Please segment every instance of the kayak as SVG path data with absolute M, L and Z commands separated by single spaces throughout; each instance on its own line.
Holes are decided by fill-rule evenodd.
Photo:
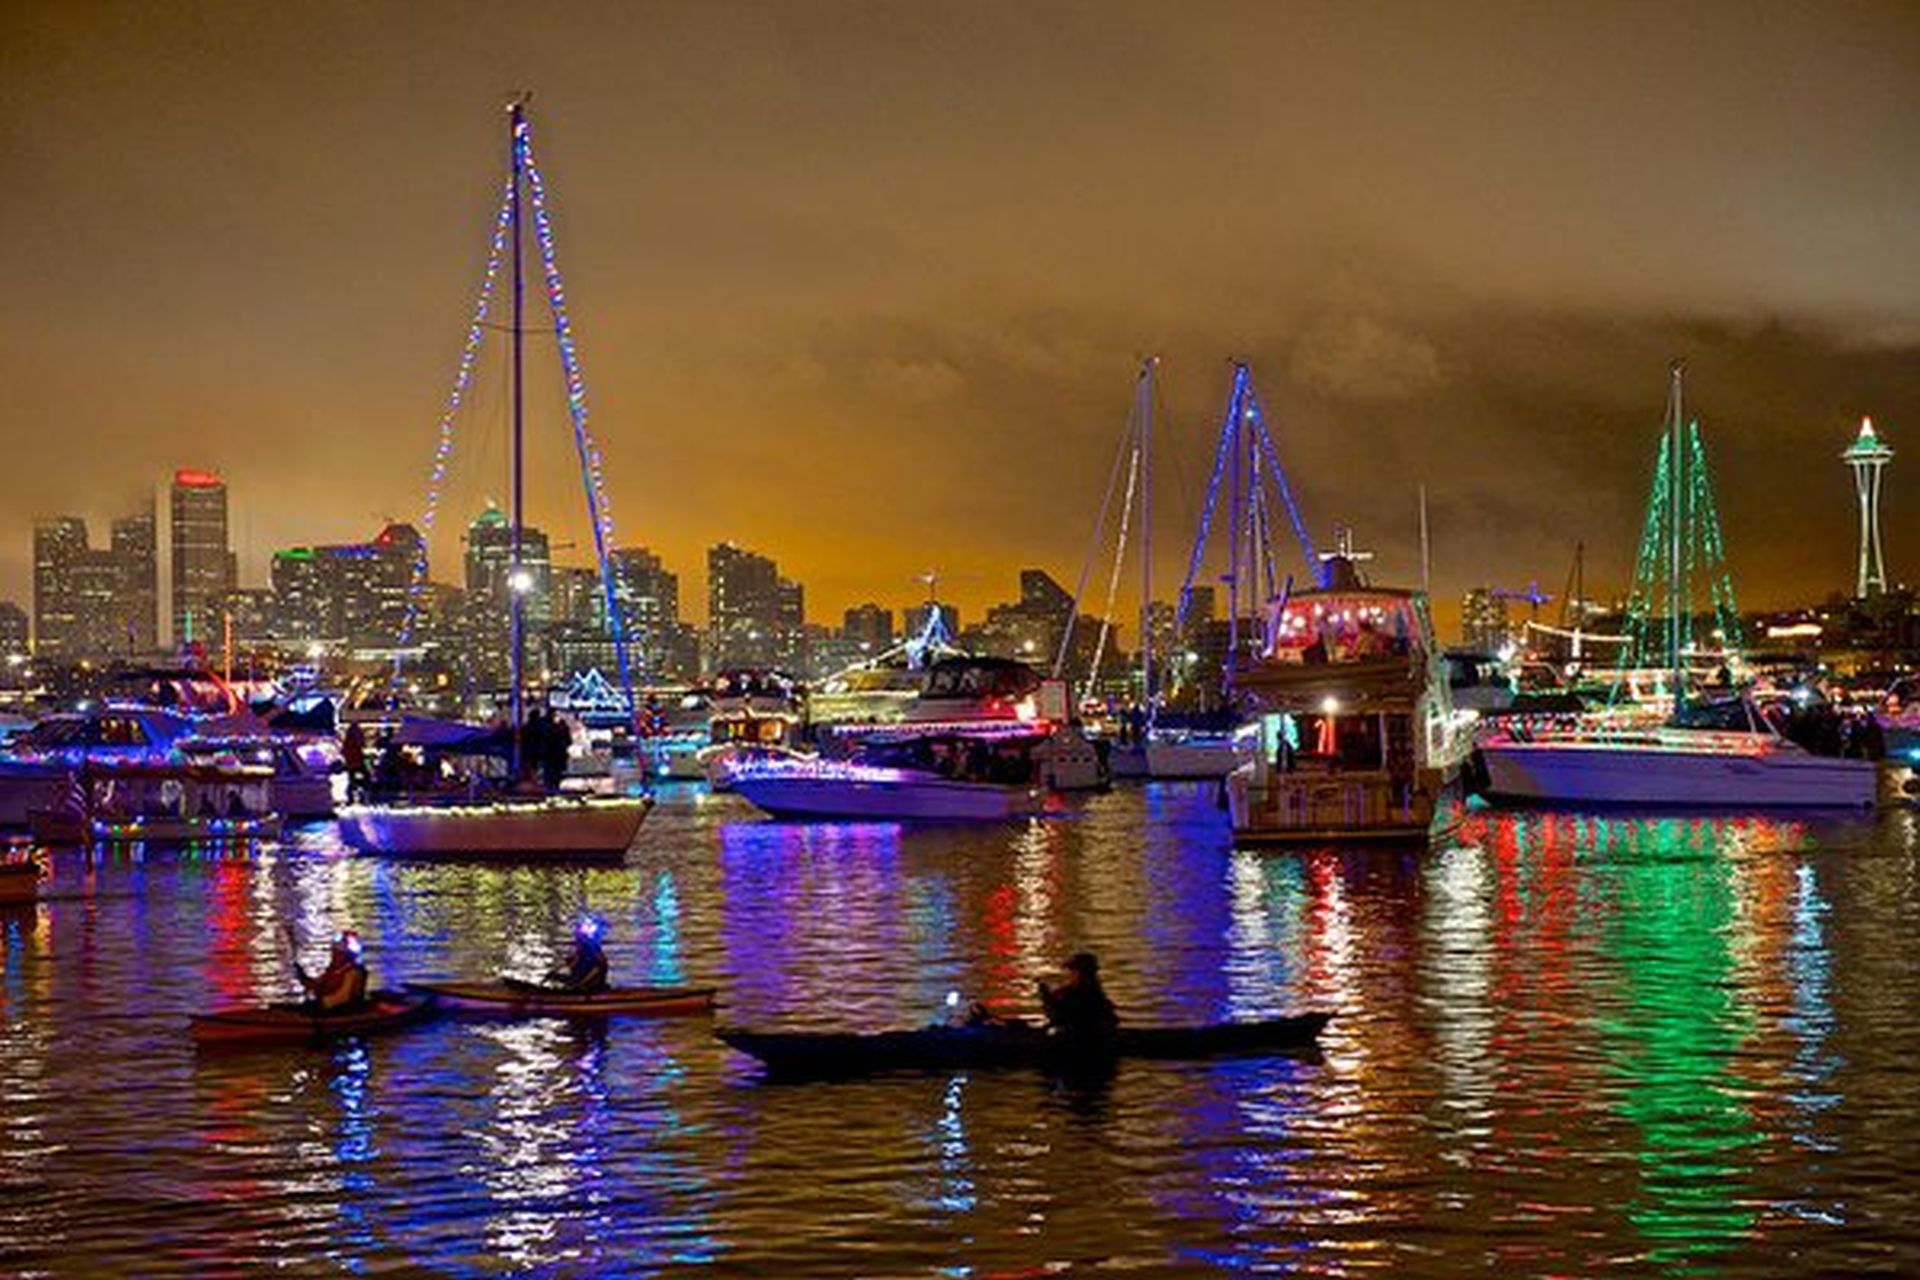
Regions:
M 286 1003 L 236 1008 L 192 1017 L 192 1037 L 203 1046 L 274 1044 L 293 1044 L 390 1031 L 421 1021 L 436 1010 L 433 996 L 385 990 L 372 993 L 367 1007 L 346 1013 L 316 1014 L 297 1004 Z
M 1189 1059 L 1281 1053 L 1311 1047 L 1333 1015 L 1311 1013 L 1272 1020 L 1183 1027 L 1121 1028 L 1111 1040 L 1092 1045 L 1067 1044 L 1037 1024 L 1012 1020 L 864 1034 L 837 1032 L 765 1032 L 728 1028 L 715 1032 L 728 1045 L 762 1061 L 769 1075 L 791 1078 L 840 1078 L 890 1071 L 926 1071 L 1002 1067 L 1036 1067 L 1055 1070 L 1099 1068 L 1122 1058 Z
M 714 987 L 617 987 L 594 993 L 571 993 L 536 989 L 504 982 L 407 983 L 407 990 L 435 997 L 442 1007 L 467 1012 L 515 1016 L 670 1016 L 694 1014 L 711 1011 L 716 996 Z

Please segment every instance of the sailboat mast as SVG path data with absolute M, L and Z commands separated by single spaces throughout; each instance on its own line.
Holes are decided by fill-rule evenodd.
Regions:
M 523 329 L 524 289 L 521 190 L 524 170 L 525 98 L 524 94 L 509 104 L 511 175 L 509 201 L 511 282 L 510 342 L 511 346 L 511 527 L 510 560 L 507 582 L 510 610 L 511 689 L 510 693 L 511 759 L 513 774 L 517 779 L 521 765 L 520 727 L 523 723 L 524 673 L 525 580 L 523 574 L 524 483 L 523 430 Z
M 1679 711 L 1684 658 L 1682 651 L 1685 632 L 1680 611 L 1684 604 L 1682 585 L 1682 527 L 1685 521 L 1684 505 L 1685 501 L 1683 439 L 1683 361 L 1674 360 L 1670 372 L 1668 437 L 1669 521 L 1669 559 L 1668 600 L 1670 679 L 1674 710 Z
M 1141 534 L 1142 588 L 1140 614 L 1142 632 L 1141 639 L 1142 698 L 1146 716 L 1151 720 L 1153 713 L 1153 642 L 1151 630 L 1153 544 L 1152 461 L 1152 440 L 1155 357 L 1150 356 L 1144 361 L 1139 380 L 1139 397 L 1141 493 Z
M 1231 405 L 1229 460 L 1229 481 L 1228 648 L 1223 683 L 1226 700 L 1230 705 L 1233 695 L 1234 672 L 1238 657 L 1242 535 L 1240 524 L 1243 515 L 1242 478 L 1243 465 L 1241 454 L 1245 444 L 1244 421 L 1246 414 L 1246 366 L 1236 365 L 1234 392 Z

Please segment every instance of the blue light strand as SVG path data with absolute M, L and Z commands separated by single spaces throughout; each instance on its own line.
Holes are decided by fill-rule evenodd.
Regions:
M 494 291 L 504 257 L 511 220 L 513 178 L 509 174 L 497 214 L 482 286 L 474 309 L 452 387 L 438 423 L 436 446 L 429 476 L 428 497 L 421 524 L 421 534 L 406 595 L 406 611 L 394 659 L 389 691 L 389 707 L 397 705 L 406 649 L 410 648 L 420 612 L 420 598 L 428 577 L 428 546 L 434 529 L 454 443 L 454 423 L 468 393 L 482 345 Z
M 1246 364 L 1236 364 L 1233 384 L 1217 447 L 1214 465 L 1207 489 L 1202 513 L 1188 568 L 1180 590 L 1176 613 L 1175 634 L 1183 633 L 1191 605 L 1192 586 L 1201 568 L 1209 539 L 1211 525 L 1235 433 L 1236 415 L 1242 411 L 1249 375 Z
M 609 546 L 614 536 L 611 507 L 606 491 L 601 453 L 589 428 L 586 389 L 567 309 L 550 216 L 547 208 L 544 183 L 533 157 L 530 123 L 520 121 L 518 143 L 528 183 L 536 235 L 567 391 L 568 409 L 581 469 L 601 578 L 604 603 L 622 686 L 632 714 L 637 714 L 624 622 L 619 607 Z
M 1256 392 L 1249 388 L 1248 396 L 1258 437 L 1279 493 L 1285 505 L 1297 539 L 1301 546 L 1309 574 L 1323 586 L 1327 585 L 1324 575 L 1325 571 L 1296 502 L 1266 423 L 1264 411 Z

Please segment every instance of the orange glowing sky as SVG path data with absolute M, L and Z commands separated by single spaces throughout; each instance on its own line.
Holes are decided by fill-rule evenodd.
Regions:
M 811 620 L 870 598 L 901 607 L 930 566 L 969 616 L 1013 593 L 1023 564 L 1075 579 L 1143 352 L 1165 360 L 1157 571 L 1177 584 L 1233 355 L 1249 358 L 1315 535 L 1351 522 L 1387 580 L 1415 577 L 1415 484 L 1431 491 L 1438 597 L 1484 581 L 1558 589 L 1580 539 L 1597 589 L 1625 587 L 1670 356 L 1688 355 L 1743 603 L 1769 604 L 1850 584 L 1853 497 L 1837 456 L 1866 412 L 1900 455 L 1887 477 L 1887 549 L 1897 578 L 1920 552 L 1920 383 L 1920 13 L 1911 6 L 1347 6 L 1114 3 L 1090 4 L 10 4 L 0 48 L 0 383 L 9 463 L 0 474 L 0 594 L 27 601 L 32 518 L 72 510 L 103 519 L 180 465 L 228 475 L 244 581 L 258 583 L 276 546 L 367 537 L 383 517 L 419 518 L 437 418 L 476 288 L 503 163 L 505 93 L 528 87 L 621 540 L 654 546 L 680 574 L 689 614 L 704 612 L 704 548 L 726 538 L 771 554 L 807 586 Z M 442 533 L 504 491 L 502 363 L 490 357 L 461 432 Z M 535 378 L 533 514 L 562 541 L 587 538 L 554 377 Z M 437 577 L 458 547 L 436 543 Z

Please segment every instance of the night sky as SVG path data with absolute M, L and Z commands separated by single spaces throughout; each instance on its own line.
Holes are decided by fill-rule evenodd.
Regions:
M 0 470 L 0 593 L 28 603 L 32 518 L 72 510 L 103 520 L 177 466 L 217 467 L 231 482 L 243 580 L 258 584 L 276 546 L 369 537 L 383 517 L 420 518 L 437 416 L 464 336 L 505 165 L 504 98 L 527 88 L 621 541 L 651 544 L 679 571 L 688 613 L 704 613 L 704 549 L 727 538 L 771 554 L 806 585 L 815 621 L 869 597 L 900 607 L 929 566 L 968 614 L 1013 594 L 1023 564 L 1075 579 L 1144 352 L 1163 357 L 1158 573 L 1176 586 L 1234 356 L 1249 358 L 1313 532 L 1351 522 L 1384 581 L 1415 579 L 1416 484 L 1430 486 L 1438 598 L 1481 582 L 1559 590 L 1580 539 L 1596 590 L 1625 588 L 1672 356 L 1683 355 L 1713 464 L 1741 603 L 1771 605 L 1851 586 L 1853 495 L 1837 455 L 1869 412 L 1895 451 L 1886 496 L 1889 571 L 1910 578 L 1920 543 L 1920 8 L 1908 5 L 676 4 L 18 4 L 0 15 L 0 408 L 10 464 Z M 547 339 L 535 339 L 533 515 L 584 556 L 586 525 Z M 503 362 L 490 356 L 460 436 L 442 533 L 504 491 Z M 435 576 L 451 579 L 455 542 L 440 538 Z

